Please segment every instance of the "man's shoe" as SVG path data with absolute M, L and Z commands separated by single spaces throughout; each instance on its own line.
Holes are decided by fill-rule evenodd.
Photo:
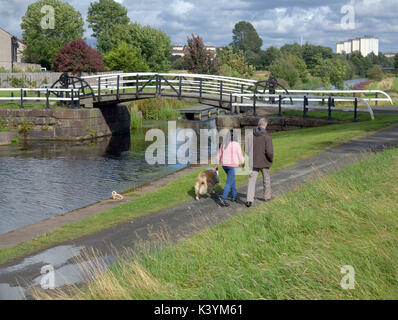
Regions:
M 247 201 L 245 204 L 246 204 L 246 207 L 251 207 L 252 206 L 252 202 Z
M 238 201 L 237 198 L 231 198 L 231 202 L 237 202 Z

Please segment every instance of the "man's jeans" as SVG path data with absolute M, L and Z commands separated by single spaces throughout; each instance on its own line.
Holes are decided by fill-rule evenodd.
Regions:
M 256 181 L 260 170 L 262 173 L 263 179 L 264 195 L 264 199 L 268 201 L 271 197 L 271 185 L 270 180 L 269 169 L 265 168 L 261 169 L 255 169 L 253 168 L 250 173 L 248 187 L 247 196 L 247 200 L 248 202 L 252 202 L 254 201 L 255 191 Z
M 235 179 L 235 175 L 236 169 L 235 167 L 231 167 L 223 166 L 223 168 L 227 175 L 227 179 L 222 198 L 223 201 L 226 201 L 230 192 L 231 190 L 232 192 L 232 198 L 236 198 L 237 196 L 236 184 Z

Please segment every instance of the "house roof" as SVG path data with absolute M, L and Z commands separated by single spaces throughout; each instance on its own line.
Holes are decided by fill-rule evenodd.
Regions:
M 17 37 L 13 35 L 9 32 L 3 28 L 1 26 L 0 29 L 1 30 L 5 32 L 11 36 L 11 37 L 15 37 L 17 40 L 19 42 L 25 45 L 25 43 L 21 40 L 17 38 Z

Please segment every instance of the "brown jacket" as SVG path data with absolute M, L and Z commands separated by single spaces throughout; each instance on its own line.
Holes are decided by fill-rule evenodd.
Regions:
M 256 127 L 253 131 L 253 168 L 257 169 L 268 168 L 272 167 L 273 159 L 273 145 L 272 140 L 270 136 L 266 130 L 260 127 Z

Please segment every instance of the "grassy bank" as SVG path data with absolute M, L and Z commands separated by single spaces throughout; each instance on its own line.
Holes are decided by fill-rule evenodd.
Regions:
M 131 219 L 173 206 L 186 201 L 193 200 L 193 186 L 197 173 L 201 170 L 197 171 L 175 180 L 153 192 L 140 195 L 138 198 L 107 211 L 98 214 L 75 223 L 67 225 L 47 234 L 13 248 L 0 250 L 0 263 L 50 247 L 56 244 L 83 236 Z M 355 139 L 369 134 L 373 131 L 398 121 L 398 116 L 386 115 L 376 115 L 377 120 L 326 126 L 322 127 L 272 133 L 275 150 L 275 161 L 271 171 L 273 172 L 279 169 L 293 165 L 298 161 L 318 153 L 349 139 Z M 220 184 L 223 188 L 225 181 L 225 173 L 220 169 Z M 237 176 L 237 184 L 247 182 L 247 176 Z
M 181 115 L 178 110 L 189 106 L 197 104 L 197 103 L 173 99 L 157 98 L 151 99 L 146 99 L 134 101 L 128 104 L 131 110 L 131 129 L 135 129 L 143 127 L 143 121 L 148 120 L 177 120 Z
M 153 251 L 144 252 L 137 256 L 118 261 L 109 271 L 97 273 L 98 277 L 82 289 L 53 293 L 56 298 L 91 299 L 395 299 L 398 295 L 398 266 L 396 262 L 398 257 L 398 184 L 398 148 L 371 156 L 334 174 L 319 179 L 294 191 L 279 197 L 268 203 L 248 211 L 177 244 Z M 343 290 L 340 284 L 342 277 L 341 266 L 351 265 L 355 271 L 355 286 L 353 290 Z

